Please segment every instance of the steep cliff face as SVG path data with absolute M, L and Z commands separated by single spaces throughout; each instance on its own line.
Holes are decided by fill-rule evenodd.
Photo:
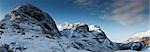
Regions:
M 38 8 L 34 6 L 29 4 L 25 4 L 25 5 L 18 6 L 17 8 L 13 10 L 8 14 L 5 17 L 0 23 L 0 52 L 112 52 L 118 50 L 130 49 L 135 50 L 141 50 L 143 46 L 142 43 L 144 42 L 137 42 L 123 43 L 119 43 L 111 42 L 107 37 L 103 31 L 99 27 L 95 25 L 91 25 L 80 23 L 65 24 L 61 24 L 56 27 L 56 25 L 52 18 L 49 15 Z M 55 38 L 56 37 L 58 38 Z

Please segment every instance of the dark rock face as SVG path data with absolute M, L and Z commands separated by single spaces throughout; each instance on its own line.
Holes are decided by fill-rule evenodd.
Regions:
M 76 30 L 83 31 L 87 31 L 85 32 L 89 31 L 89 28 L 87 24 L 79 26 L 78 27 L 77 25 Z
M 60 36 L 61 35 L 58 30 L 55 23 L 52 18 L 50 15 L 49 17 L 49 15 L 38 8 L 34 6 L 29 4 L 25 4 L 25 5 L 18 6 L 18 8 L 17 8 L 11 12 L 9 16 L 12 17 L 10 19 L 15 21 L 17 18 L 21 21 L 33 21 L 31 22 L 39 25 L 40 25 L 41 29 L 42 27 L 43 33 L 49 34 L 53 36 Z
M 137 50 L 138 51 L 142 50 L 142 49 L 144 45 L 144 43 L 143 42 L 139 43 L 140 42 L 135 42 L 131 44 L 131 49 L 133 50 Z

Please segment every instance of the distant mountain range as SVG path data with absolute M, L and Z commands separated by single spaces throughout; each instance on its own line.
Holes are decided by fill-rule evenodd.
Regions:
M 131 42 L 132 41 L 144 41 L 146 45 L 149 45 L 150 47 L 150 29 L 149 31 L 143 32 L 134 33 L 136 34 L 132 36 L 127 40 Z
M 140 32 L 136 33 L 127 40 L 128 42 L 132 42 L 143 41 L 146 46 L 145 46 L 141 52 L 149 52 L 150 50 L 150 31 L 146 31 L 144 32 Z M 116 51 L 119 52 L 136 52 L 138 51 L 128 50 L 125 50 L 121 51 Z

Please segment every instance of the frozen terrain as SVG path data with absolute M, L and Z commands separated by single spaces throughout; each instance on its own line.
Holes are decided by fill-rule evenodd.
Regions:
M 135 50 L 139 51 L 144 47 L 144 43 L 140 41 L 139 42 L 135 42 L 121 43 L 112 42 L 106 37 L 105 33 L 101 30 L 99 26 L 95 25 L 90 25 L 82 23 L 70 23 L 60 24 L 56 26 L 55 21 L 54 22 L 51 16 L 50 16 L 45 12 L 34 6 L 29 4 L 25 4 L 25 5 L 18 6 L 17 8 L 8 13 L 2 21 L 0 21 L 0 52 L 113 52 L 119 50 Z M 148 52 L 146 51 L 150 49 L 145 50 L 142 51 Z
M 147 44 L 147 47 L 143 48 L 144 49 L 140 52 L 150 52 L 150 30 L 149 30 L 145 32 L 140 32 L 136 33 L 128 39 L 129 42 L 142 41 L 146 42 L 145 43 L 146 46 Z M 138 51 L 129 50 L 126 50 L 122 51 L 117 51 L 120 52 L 136 52 Z

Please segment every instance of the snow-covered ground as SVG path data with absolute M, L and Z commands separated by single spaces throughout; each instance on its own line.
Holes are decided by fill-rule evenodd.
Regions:
M 122 50 L 118 51 L 114 51 L 117 52 L 137 52 L 139 51 L 129 50 Z M 150 52 L 150 47 L 148 47 L 146 48 L 141 51 L 138 52 Z
M 132 41 L 142 41 L 142 38 L 145 37 L 149 37 L 150 38 L 150 30 L 149 30 L 145 32 L 140 32 L 136 33 L 127 40 L 131 42 Z M 139 52 L 150 52 L 150 43 L 150 39 L 147 40 L 149 41 L 146 41 L 148 46 L 149 46 L 149 47 L 146 47 L 141 51 Z M 123 50 L 119 51 L 115 51 L 118 52 L 136 52 L 138 51 L 128 50 Z
M 24 5 L 20 6 L 12 11 L 8 14 L 5 17 L 0 23 L 0 52 L 11 52 L 9 51 L 18 52 L 114 52 L 115 50 L 119 50 L 122 48 L 126 48 L 130 49 L 132 43 L 127 44 L 112 42 L 108 39 L 104 32 L 101 30 L 99 26 L 94 25 L 90 25 L 82 23 L 69 23 L 61 24 L 56 27 L 55 23 L 49 15 L 41 10 L 29 4 L 30 5 Z M 150 48 L 147 49 L 142 51 L 146 52 L 149 51 Z M 130 50 L 126 51 L 127 52 L 132 51 Z M 138 42 L 139 44 L 142 42 Z M 136 46 L 140 46 L 142 45 L 138 45 Z M 118 51 L 116 52 L 120 52 L 122 51 Z M 57 28 L 58 26 L 58 30 Z M 59 34 L 61 35 L 58 35 Z M 55 36 L 56 35 L 58 36 Z

